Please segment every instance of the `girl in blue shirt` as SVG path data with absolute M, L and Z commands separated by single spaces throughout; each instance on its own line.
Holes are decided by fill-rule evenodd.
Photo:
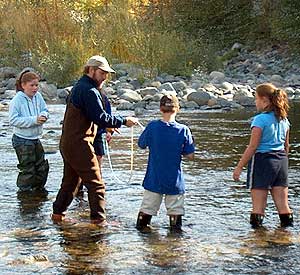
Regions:
M 257 111 L 261 112 L 255 116 L 251 124 L 251 136 L 249 144 L 234 171 L 233 176 L 234 180 L 238 181 L 243 167 L 248 163 L 247 185 L 251 190 L 252 204 L 253 208 L 250 218 L 250 224 L 255 228 L 261 226 L 264 218 L 269 189 L 276 206 L 282 226 L 293 226 L 293 215 L 288 203 L 288 162 L 289 140 L 289 128 L 290 124 L 287 118 L 289 108 L 287 94 L 282 90 L 277 88 L 272 84 L 267 83 L 257 86 L 255 98 Z
M 17 185 L 21 191 L 25 191 L 44 190 L 44 185 L 46 184 L 49 168 L 48 162 L 45 158 L 44 150 L 40 140 L 42 133 L 43 124 L 47 121 L 49 115 L 46 104 L 42 96 L 38 91 L 39 76 L 35 73 L 31 71 L 23 71 L 17 80 L 16 85 L 17 93 L 10 103 L 9 110 L 9 121 L 13 128 L 13 132 L 12 143 L 17 155 L 18 161 L 19 174 L 17 180 Z

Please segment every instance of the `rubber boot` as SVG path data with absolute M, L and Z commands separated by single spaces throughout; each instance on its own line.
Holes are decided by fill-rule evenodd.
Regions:
M 261 214 L 251 213 L 250 218 L 250 224 L 251 224 L 253 228 L 257 228 L 262 226 L 263 221 L 264 217 L 265 216 Z
M 281 222 L 281 226 L 284 227 L 293 226 L 293 213 L 289 213 L 285 214 L 279 214 L 279 217 Z
M 169 216 L 170 226 L 170 230 L 173 232 L 182 232 L 182 228 L 181 230 L 182 224 L 182 216 L 180 215 L 171 215 Z
M 58 214 L 53 214 L 55 213 L 51 214 L 51 218 L 54 223 L 58 223 L 63 221 L 65 217 L 64 215 Z
M 141 231 L 147 231 L 151 230 L 150 224 L 152 216 L 153 215 L 149 215 L 142 212 L 139 212 L 136 224 L 136 228 Z

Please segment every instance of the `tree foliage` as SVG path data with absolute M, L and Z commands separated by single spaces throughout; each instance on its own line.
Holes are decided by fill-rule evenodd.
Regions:
M 91 54 L 102 54 L 117 62 L 128 62 L 138 64 L 147 68 L 154 73 L 165 72 L 176 74 L 189 74 L 193 68 L 214 69 L 216 56 L 215 52 L 238 42 L 253 46 L 260 44 L 287 42 L 294 46 L 295 51 L 299 51 L 300 33 L 300 2 L 295 0 L 156 0 L 4 0 L 0 0 L 0 65 L 25 66 L 33 66 L 41 71 L 49 80 L 61 85 L 66 85 L 81 73 L 81 66 Z

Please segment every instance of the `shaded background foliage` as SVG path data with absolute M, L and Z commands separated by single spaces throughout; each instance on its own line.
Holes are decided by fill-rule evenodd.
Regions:
M 19 68 L 26 66 L 32 66 L 41 72 L 46 79 L 61 86 L 70 84 L 72 80 L 81 74 L 82 65 L 89 56 L 95 54 L 103 54 L 115 63 L 131 63 L 140 65 L 147 68 L 152 76 L 162 72 L 184 75 L 189 75 L 193 69 L 210 70 L 216 69 L 220 65 L 217 61 L 217 52 L 232 45 L 236 41 L 253 48 L 285 42 L 289 44 L 294 52 L 299 53 L 300 31 L 300 2 L 296 0 L 146 0 L 34 0 L 0 0 L 0 66 L 15 66 Z

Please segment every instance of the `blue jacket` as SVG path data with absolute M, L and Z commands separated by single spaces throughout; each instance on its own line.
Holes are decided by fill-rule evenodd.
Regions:
M 32 99 L 23 92 L 19 91 L 15 96 L 10 103 L 9 108 L 9 123 L 14 127 L 13 130 L 14 134 L 22 138 L 29 139 L 36 139 L 40 138 L 42 134 L 43 126 L 37 123 L 37 117 L 42 116 L 49 117 L 49 113 L 45 102 L 41 94 L 38 92 L 34 95 Z
M 126 124 L 126 119 L 121 116 L 115 116 L 110 114 L 105 111 L 105 107 L 102 103 L 102 98 L 97 88 L 97 83 L 87 75 L 83 75 L 75 85 L 72 90 L 71 95 L 70 102 L 77 108 L 79 108 L 88 119 L 98 125 L 98 127 L 103 128 L 109 127 L 120 128 L 121 126 Z

